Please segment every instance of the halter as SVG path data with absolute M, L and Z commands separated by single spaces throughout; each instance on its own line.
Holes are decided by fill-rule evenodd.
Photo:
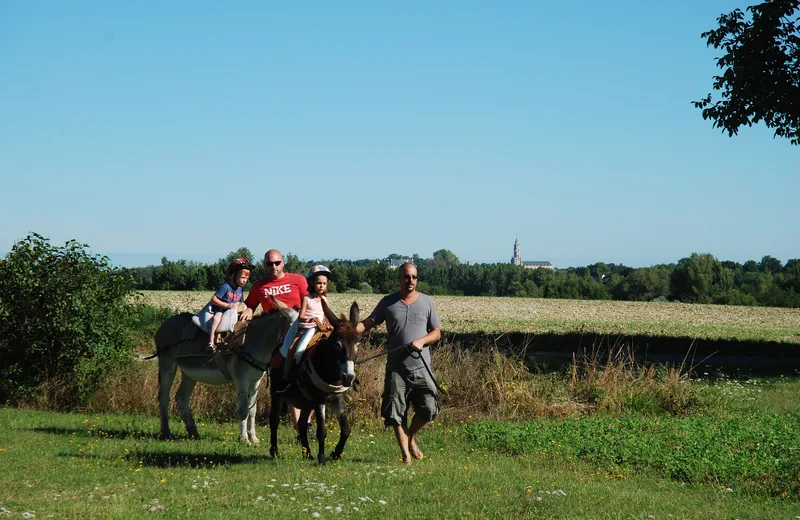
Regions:
M 305 362 L 306 366 L 306 370 L 313 385 L 319 390 L 325 393 L 333 394 L 337 394 L 345 392 L 351 388 L 350 386 L 338 385 L 332 385 L 323 380 L 316 372 L 311 362 L 310 358 L 306 358 Z

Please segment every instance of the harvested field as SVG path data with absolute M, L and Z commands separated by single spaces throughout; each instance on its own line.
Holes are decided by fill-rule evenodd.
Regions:
M 445 333 L 466 334 L 480 333 L 491 334 L 514 333 L 537 335 L 550 334 L 574 334 L 624 336 L 677 337 L 709 340 L 722 340 L 800 344 L 800 309 L 707 305 L 664 302 L 632 302 L 485 297 L 435 296 L 435 300 Z M 211 296 L 211 292 L 165 291 L 143 291 L 141 303 L 193 312 L 201 308 Z M 381 296 L 366 294 L 332 294 L 328 297 L 334 309 L 344 313 L 352 301 L 358 301 L 364 315 L 370 312 Z

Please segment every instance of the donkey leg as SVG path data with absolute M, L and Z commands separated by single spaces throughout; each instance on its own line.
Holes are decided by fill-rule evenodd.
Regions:
M 176 402 L 186 427 L 188 437 L 194 439 L 200 438 L 195 421 L 191 412 L 190 405 L 190 399 L 196 384 L 196 380 L 192 379 L 182 372 L 182 376 L 180 385 L 176 395 Z
M 316 421 L 317 427 L 316 436 L 318 444 L 318 455 L 317 457 L 319 464 L 324 465 L 327 461 L 325 454 L 325 441 L 327 433 L 325 422 L 326 422 L 325 414 L 326 408 L 324 404 L 317 406 L 315 410 Z
M 237 382 L 237 413 L 240 424 L 240 441 L 246 444 L 253 442 L 258 443 L 259 441 L 256 437 L 254 442 L 250 440 L 249 429 L 252 429 L 253 437 L 255 437 L 254 424 L 255 402 L 258 381 L 249 381 L 241 383 Z
M 312 458 L 308 437 L 308 421 L 311 411 L 310 409 L 301 409 L 297 424 L 297 429 L 303 451 L 304 457 L 308 458 Z
M 260 383 L 263 377 L 263 376 L 254 382 L 252 391 L 250 406 L 247 421 L 248 436 L 252 444 L 259 444 L 260 440 L 256 435 L 255 427 L 256 407 Z
M 160 418 L 160 438 L 163 440 L 170 438 L 169 417 L 170 393 L 177 369 L 174 359 L 166 357 L 167 353 L 163 353 L 159 358 L 158 375 L 158 395 Z
M 330 456 L 331 460 L 340 460 L 345 445 L 351 432 L 350 424 L 346 412 L 344 398 L 339 394 L 333 404 L 334 411 L 338 419 L 340 430 L 340 436 L 338 442 Z
M 276 369 L 272 368 L 270 372 L 270 414 L 269 418 L 270 426 L 270 454 L 273 458 L 277 458 L 279 454 L 277 438 L 280 419 L 280 408 L 282 404 L 282 398 L 275 390 L 274 386 L 277 374 Z M 281 379 L 278 376 L 278 381 Z

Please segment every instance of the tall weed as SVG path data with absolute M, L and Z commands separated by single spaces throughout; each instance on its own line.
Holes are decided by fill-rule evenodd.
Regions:
M 484 419 L 519 421 L 542 417 L 553 418 L 576 417 L 600 411 L 615 413 L 634 411 L 656 414 L 684 412 L 697 401 L 687 378 L 675 369 L 665 369 L 636 364 L 633 360 L 616 355 L 603 363 L 599 356 L 576 359 L 568 372 L 530 370 L 525 350 L 515 353 L 498 347 L 490 341 L 467 344 L 461 342 L 443 341 L 432 350 L 432 370 L 444 392 L 440 396 L 442 407 L 441 421 L 454 423 Z M 97 411 L 136 412 L 157 413 L 157 362 L 135 359 L 108 377 L 88 404 L 89 409 Z M 356 367 L 360 386 L 347 394 L 351 417 L 357 424 L 379 423 L 385 364 L 382 342 L 368 335 L 358 354 L 363 361 L 377 354 L 375 358 Z M 191 405 L 198 416 L 223 421 L 235 419 L 236 396 L 232 385 L 214 386 L 197 384 Z M 259 420 L 265 420 L 269 410 L 266 376 L 261 384 L 257 410 Z M 139 320 L 143 322 L 160 318 L 160 312 L 143 310 Z M 139 352 L 151 351 L 152 346 L 139 342 Z M 173 387 L 173 396 L 178 386 L 179 374 Z

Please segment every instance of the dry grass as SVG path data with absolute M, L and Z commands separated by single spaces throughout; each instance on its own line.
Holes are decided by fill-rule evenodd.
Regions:
M 434 300 L 445 332 L 494 334 L 506 332 L 516 332 L 530 334 L 565 333 L 583 333 L 587 335 L 630 335 L 684 337 L 699 339 L 718 339 L 748 341 L 771 341 L 800 344 L 800 309 L 708 305 L 661 302 L 631 302 L 515 298 L 435 296 Z M 199 292 L 144 291 L 141 298 L 145 303 L 173 308 L 179 311 L 196 311 L 206 303 L 211 293 Z M 375 295 L 331 294 L 329 299 L 335 311 L 345 311 L 353 300 L 358 302 L 364 315 L 370 312 L 381 296 Z
M 696 401 L 688 379 L 678 370 L 637 364 L 623 347 L 607 359 L 599 354 L 591 354 L 574 359 L 570 370 L 559 372 L 531 372 L 523 361 L 526 353 L 512 354 L 487 341 L 476 345 L 443 342 L 432 351 L 434 375 L 446 392 L 441 395 L 442 413 L 440 420 L 447 423 L 485 419 L 504 421 L 528 420 L 535 417 L 566 418 L 602 411 L 617 413 L 633 409 L 647 413 L 683 413 Z M 131 412 L 157 415 L 157 361 L 135 361 L 126 370 L 110 376 L 88 405 L 89 412 Z M 360 388 L 348 394 L 351 419 L 355 424 L 379 424 L 385 360 L 382 356 L 357 366 Z M 217 386 L 198 384 L 192 399 L 193 410 L 198 417 L 221 422 L 235 420 L 236 396 L 233 385 Z M 264 424 L 268 421 L 269 403 L 266 378 L 260 387 L 257 411 L 259 424 Z M 360 350 L 361 360 L 383 352 L 383 346 L 367 342 Z M 174 406 L 174 393 L 178 386 L 179 375 L 173 387 L 173 411 L 177 412 Z
M 618 413 L 629 408 L 633 408 L 640 412 L 654 412 L 685 413 L 692 405 L 696 404 L 696 397 L 691 388 L 688 367 L 658 366 L 651 364 L 642 364 L 635 361 L 634 350 L 625 345 L 615 345 L 607 352 L 592 351 L 573 356 L 569 385 L 573 398 L 596 410 Z
M 531 372 L 524 364 L 524 349 L 516 355 L 500 348 L 487 338 L 506 332 L 519 332 L 531 335 L 550 333 L 583 333 L 607 339 L 612 335 L 652 335 L 717 339 L 766 340 L 800 343 L 800 311 L 796 309 L 753 308 L 655 303 L 499 298 L 435 297 L 445 336 L 432 352 L 435 375 L 447 392 L 442 397 L 442 420 L 458 422 L 472 419 L 523 420 L 535 417 L 570 417 L 600 411 L 616 413 L 632 409 L 646 413 L 684 413 L 697 401 L 686 376 L 678 369 L 638 364 L 625 345 L 613 345 L 604 353 L 594 352 L 574 358 L 569 373 Z M 92 411 L 139 412 L 157 414 L 157 362 L 134 362 L 127 370 L 110 378 L 89 404 Z M 385 364 L 381 357 L 357 367 L 361 388 L 349 394 L 353 420 L 363 424 L 378 422 Z M 236 396 L 232 386 L 215 387 L 199 384 L 193 398 L 193 407 L 199 416 L 224 422 L 235 418 Z M 141 297 L 142 303 L 193 312 L 205 304 L 209 295 L 204 292 L 144 292 Z M 377 302 L 380 295 L 333 294 L 330 299 L 335 311 L 344 311 L 355 298 L 366 316 Z M 362 360 L 383 350 L 377 336 L 367 335 L 360 353 Z M 266 388 L 263 382 L 258 403 L 259 423 L 267 422 L 268 404 Z M 458 339 L 458 333 L 486 332 L 487 340 L 468 343 Z M 150 350 L 150 345 L 142 345 L 140 352 Z

